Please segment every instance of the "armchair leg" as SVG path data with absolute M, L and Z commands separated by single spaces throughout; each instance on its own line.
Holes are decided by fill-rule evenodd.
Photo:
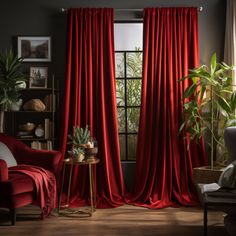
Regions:
M 16 209 L 14 208 L 12 209 L 10 209 L 10 216 L 12 225 L 15 225 L 16 221 Z
M 207 216 L 207 212 L 208 208 L 207 210 L 207 205 L 208 204 L 204 203 L 204 236 L 207 236 L 207 220 L 208 222 Z

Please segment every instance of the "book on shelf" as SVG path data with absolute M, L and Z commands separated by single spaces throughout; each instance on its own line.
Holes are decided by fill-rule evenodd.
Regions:
M 17 137 L 20 138 L 24 139 L 25 138 L 33 138 L 34 136 L 34 135 L 30 133 L 32 132 L 24 131 L 20 131 L 17 133 Z
M 41 150 L 50 150 L 54 149 L 52 147 L 52 141 L 50 140 L 45 141 L 47 142 L 35 141 L 31 142 L 31 148 Z
M 49 135 L 51 135 L 50 128 L 51 130 L 50 122 L 49 118 L 45 118 L 47 119 L 44 119 L 44 133 L 45 139 L 48 139 L 52 137 Z
M 53 111 L 54 113 L 55 109 L 55 103 L 56 95 L 54 94 L 48 94 L 50 95 L 46 95 L 44 98 L 44 103 L 46 107 L 46 111 Z

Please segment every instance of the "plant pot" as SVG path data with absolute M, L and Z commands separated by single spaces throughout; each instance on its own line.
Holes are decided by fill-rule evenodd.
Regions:
M 77 163 L 78 162 L 82 162 L 84 160 L 85 156 L 83 154 L 79 154 L 76 158 Z
M 199 167 L 193 168 L 193 179 L 195 184 L 202 183 L 200 184 L 217 183 L 218 181 L 220 176 L 224 169 L 224 167 L 216 167 L 218 166 L 213 167 L 213 169 L 209 166 L 201 166 L 203 167 Z
M 16 102 L 11 104 L 10 109 L 12 111 L 17 111 L 21 110 L 22 105 L 23 101 L 24 100 L 20 99 Z
M 94 148 L 85 148 L 85 155 L 86 159 L 94 158 L 98 152 L 98 148 L 96 147 L 92 147 Z

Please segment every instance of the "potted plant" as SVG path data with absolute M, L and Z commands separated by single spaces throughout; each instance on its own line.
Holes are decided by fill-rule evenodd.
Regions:
M 221 63 L 217 62 L 216 54 L 213 54 L 210 62 L 210 66 L 203 65 L 197 68 L 190 70 L 188 75 L 181 79 L 181 81 L 187 80 L 191 80 L 190 84 L 184 91 L 184 98 L 183 105 L 184 117 L 183 122 L 180 128 L 180 131 L 184 129 L 191 140 L 198 142 L 203 136 L 210 147 L 210 167 L 213 171 L 215 165 L 225 166 L 227 157 L 225 149 L 223 134 L 226 127 L 236 125 L 236 119 L 235 113 L 236 103 L 236 91 L 233 90 L 232 79 L 230 75 L 234 66 L 230 66 L 223 62 Z M 221 149 L 221 158 L 217 158 L 217 154 Z
M 69 141 L 68 144 L 71 144 L 71 150 L 68 151 L 68 152 L 72 157 L 78 161 L 82 161 L 85 159 L 83 158 L 88 158 L 92 157 L 97 154 L 97 147 L 94 147 L 94 141 L 90 134 L 90 132 L 87 125 L 84 129 L 78 126 L 77 126 L 73 128 L 73 134 L 68 136 Z
M 4 111 L 9 110 L 10 106 L 14 103 L 17 103 L 19 99 L 20 95 L 20 85 L 25 82 L 25 78 L 23 74 L 20 70 L 22 63 L 22 58 L 19 58 L 13 54 L 12 50 L 10 50 L 4 54 L 0 54 L 0 132 L 3 132 L 4 122 Z

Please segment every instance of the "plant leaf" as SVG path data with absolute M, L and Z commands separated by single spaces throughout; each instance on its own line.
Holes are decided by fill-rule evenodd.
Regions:
M 184 94 L 183 97 L 186 98 L 190 97 L 192 95 L 194 95 L 192 94 L 196 91 L 197 85 L 195 84 L 190 85 L 192 86 L 187 87 L 185 91 L 184 90 Z
M 222 109 L 226 111 L 228 113 L 232 112 L 231 111 L 231 108 L 229 104 L 226 100 L 226 99 L 222 97 L 218 97 L 218 103 Z
M 212 56 L 210 63 L 211 67 L 211 75 L 214 74 L 214 73 L 216 69 L 217 64 L 216 60 L 217 62 L 216 54 L 215 52 Z

